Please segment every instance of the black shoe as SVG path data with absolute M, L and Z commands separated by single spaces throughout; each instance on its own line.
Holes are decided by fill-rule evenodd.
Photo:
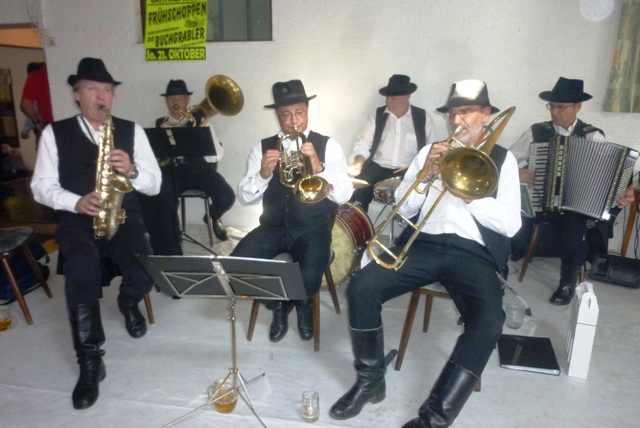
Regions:
M 147 331 L 147 327 L 145 318 L 141 313 L 138 307 L 138 304 L 141 299 L 137 299 L 121 294 L 118 297 L 118 306 L 121 313 L 124 316 L 126 329 L 130 336 L 134 338 L 139 338 L 145 335 Z
M 227 232 L 220 219 L 215 219 L 217 220 L 212 220 L 212 228 L 215 236 L 221 241 L 228 241 L 228 236 Z M 205 214 L 203 218 L 203 222 L 208 225 L 209 223 L 209 217 Z
M 313 319 L 313 299 L 307 299 L 296 305 L 297 315 L 297 321 L 299 333 L 301 338 L 305 341 L 310 340 L 313 336 L 314 332 Z
M 283 339 L 288 330 L 288 317 L 294 306 L 294 304 L 290 301 L 282 301 L 272 310 L 273 314 L 273 319 L 270 327 L 269 338 L 271 342 L 276 343 Z
M 80 362 L 80 376 L 72 394 L 73 407 L 76 409 L 84 409 L 93 405 L 97 400 L 99 396 L 99 384 L 106 376 L 106 369 L 102 358 L 92 358 Z
M 550 299 L 550 303 L 556 305 L 561 306 L 568 305 L 571 301 L 574 295 L 575 290 L 575 286 L 560 285 L 556 291 L 553 294 Z

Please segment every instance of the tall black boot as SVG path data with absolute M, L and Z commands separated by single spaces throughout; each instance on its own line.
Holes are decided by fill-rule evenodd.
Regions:
M 480 379 L 474 374 L 463 367 L 449 361 L 445 366 L 438 379 L 433 387 L 429 397 L 420 408 L 419 413 L 419 417 L 405 424 L 402 428 L 445 428 L 451 425 L 474 390 Z
M 295 305 L 297 313 L 297 321 L 299 333 L 302 340 L 310 340 L 313 336 L 314 332 L 313 321 L 313 297 L 308 299 L 301 300 L 299 301 L 295 301 Z
M 138 304 L 143 298 L 143 296 L 136 296 L 120 293 L 117 299 L 119 310 L 124 317 L 126 329 L 129 335 L 134 338 L 139 338 L 145 335 L 147 331 L 146 321 L 139 309 Z
M 343 420 L 358 416 L 365 404 L 370 403 L 375 404 L 384 400 L 386 393 L 386 386 L 384 377 L 386 368 L 385 364 L 383 327 L 371 330 L 361 330 L 350 328 L 354 358 L 354 366 L 357 372 L 357 378 L 355 383 L 348 392 L 343 395 L 330 409 L 330 416 L 336 419 Z
M 80 375 L 72 395 L 73 406 L 77 409 L 88 408 L 97 401 L 99 394 L 99 384 L 106 376 L 105 366 L 102 359 L 104 352 L 99 347 L 106 341 L 102 326 L 99 305 L 91 306 L 83 304 L 68 309 L 74 347 L 80 369 Z
M 275 343 L 281 341 L 288 331 L 288 318 L 289 314 L 292 310 L 294 305 L 292 301 L 270 301 L 263 301 L 264 306 L 273 312 L 273 319 L 270 327 L 269 338 L 271 342 Z
M 550 298 L 550 303 L 557 305 L 566 305 L 570 303 L 574 295 L 579 273 L 582 266 L 576 266 L 568 265 L 562 262 L 561 267 L 561 273 L 559 286 Z

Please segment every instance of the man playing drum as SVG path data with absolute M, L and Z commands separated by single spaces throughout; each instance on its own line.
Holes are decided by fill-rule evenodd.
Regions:
M 387 86 L 380 89 L 379 93 L 385 97 L 385 106 L 380 107 L 366 119 L 358 135 L 358 139 L 353 145 L 353 149 L 349 159 L 349 174 L 357 179 L 367 182 L 368 186 L 356 189 L 350 201 L 359 201 L 364 210 L 368 211 L 369 205 L 374 196 L 374 184 L 401 174 L 397 170 L 407 167 L 421 148 L 436 141 L 433 120 L 425 110 L 410 104 L 411 94 L 417 90 L 417 85 L 411 82 L 409 76 L 396 74 L 390 78 Z M 393 203 L 393 194 L 399 180 L 394 184 L 393 179 L 385 189 L 380 189 L 383 196 L 379 202 Z

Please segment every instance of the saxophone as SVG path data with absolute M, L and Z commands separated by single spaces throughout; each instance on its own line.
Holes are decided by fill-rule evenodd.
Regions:
M 125 219 L 125 210 L 120 208 L 125 194 L 133 191 L 133 186 L 128 178 L 116 172 L 108 163 L 109 153 L 114 147 L 113 133 L 114 129 L 113 121 L 110 112 L 106 106 L 99 107 L 105 112 L 107 117 L 103 125 L 98 146 L 98 155 L 96 177 L 96 186 L 95 190 L 102 198 L 102 208 L 93 222 L 94 236 L 97 239 L 105 238 L 109 240 L 115 235 L 120 224 L 124 223 Z

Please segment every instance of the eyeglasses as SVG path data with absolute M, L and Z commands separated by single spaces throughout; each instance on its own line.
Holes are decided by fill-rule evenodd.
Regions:
M 556 110 L 562 112 L 571 107 L 575 105 L 575 103 L 567 104 L 566 104 L 546 103 L 546 108 L 551 111 Z
M 481 110 L 482 107 L 479 108 L 462 108 L 456 111 L 454 110 L 449 110 L 448 109 L 447 114 L 450 119 L 452 119 L 456 116 L 460 117 L 460 119 L 464 119 L 471 115 L 472 114 L 480 110 Z
M 296 119 L 301 119 L 306 116 L 307 110 L 308 109 L 303 109 L 305 110 L 298 110 L 293 113 L 287 111 L 285 112 L 279 113 L 278 116 L 285 121 L 289 121 L 295 116 Z

